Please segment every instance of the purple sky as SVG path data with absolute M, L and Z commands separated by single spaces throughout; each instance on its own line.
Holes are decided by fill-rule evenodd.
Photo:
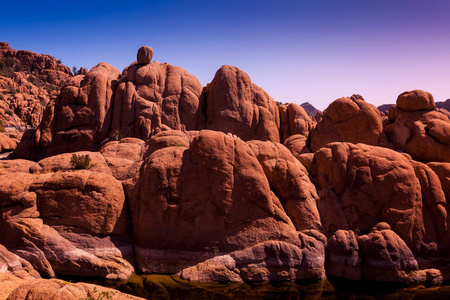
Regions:
M 118 1 L 82 0 L 78 1 L 8 1 L 2 4 L 2 14 L 0 20 L 0 41 L 6 41 L 15 49 L 23 49 L 51 55 L 62 60 L 65 65 L 91 68 L 99 62 L 106 61 L 121 71 L 136 59 L 136 52 L 141 45 L 148 45 L 154 48 L 154 60 L 181 66 L 198 78 L 203 85 L 210 82 L 221 65 L 228 64 L 237 66 L 249 74 L 253 82 L 267 91 L 276 101 L 302 103 L 307 101 L 322 110 L 335 99 L 357 93 L 373 104 L 395 103 L 398 94 L 406 90 L 423 89 L 432 93 L 436 101 L 442 101 L 450 97 L 450 0 L 371 0 L 245 1 L 194 1 Z

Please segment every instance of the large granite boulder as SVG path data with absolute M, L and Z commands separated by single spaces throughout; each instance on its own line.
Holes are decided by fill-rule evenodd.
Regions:
M 326 238 L 317 231 L 312 230 L 298 233 L 301 241 L 301 246 L 279 241 L 266 241 L 245 249 L 232 252 L 228 254 L 211 258 L 192 267 L 187 268 L 180 272 L 180 276 L 184 279 L 195 281 L 219 282 L 228 281 L 236 282 L 251 281 L 287 281 L 311 279 L 321 279 L 325 278 L 324 257 Z
M 188 73 L 185 69 L 165 63 L 150 62 L 153 52 L 150 47 L 142 47 L 138 53 L 138 61 L 124 69 L 117 88 L 110 137 L 119 135 L 125 137 L 134 137 L 147 140 L 152 132 L 163 124 L 174 130 L 192 130 L 197 129 L 198 117 L 199 98 L 202 91 L 202 86 L 196 77 Z
M 438 242 L 445 234 L 447 226 L 446 215 L 446 205 L 441 193 L 436 192 L 440 188 L 430 169 L 419 166 L 409 160 L 406 156 L 389 149 L 362 144 L 340 143 L 333 143 L 315 152 L 312 173 L 316 178 L 319 197 L 318 206 L 325 233 L 330 237 L 339 229 L 351 229 L 361 233 L 366 233 L 379 222 L 387 222 L 392 228 L 406 243 L 413 253 L 427 257 L 431 257 L 439 251 Z M 425 183 L 424 178 L 427 174 L 432 179 Z
M 286 147 L 281 144 L 268 141 L 257 141 L 255 140 L 248 143 L 259 161 L 270 184 L 272 190 L 280 200 L 286 212 L 295 225 L 297 230 L 316 229 L 320 230 L 322 226 L 319 213 L 317 207 L 318 196 L 315 187 L 310 180 L 308 172 L 304 166 L 294 157 Z
M 140 271 L 174 273 L 212 257 L 249 247 L 261 242 L 273 239 L 301 246 L 296 230 L 277 197 L 271 190 L 263 169 L 249 146 L 239 138 L 219 132 L 204 130 L 194 137 L 188 146 L 184 144 L 176 144 L 150 152 L 142 165 L 140 177 L 136 185 L 134 197 L 130 204 L 132 216 L 137 264 Z M 174 140 L 180 139 L 178 135 L 174 134 Z
M 400 95 L 397 100 L 397 104 L 390 109 L 387 122 L 384 127 L 384 131 L 389 141 L 393 146 L 397 150 L 406 152 L 411 155 L 413 159 L 425 162 L 450 162 L 450 120 L 446 115 L 436 110 L 432 95 L 423 91 L 415 91 L 411 92 L 406 92 Z
M 13 155 L 14 158 L 23 158 L 35 160 L 58 154 L 77 151 L 97 151 L 109 133 L 112 115 L 112 102 L 118 79 L 120 73 L 117 69 L 106 63 L 100 63 L 85 75 L 81 75 L 71 78 L 61 90 L 60 94 L 56 100 L 49 103 L 46 108 L 41 123 L 38 128 L 25 134 Z
M 232 66 L 224 65 L 217 71 L 213 80 L 205 89 L 202 96 L 201 109 L 205 111 L 203 123 L 201 123 L 199 129 L 204 128 L 234 134 L 246 141 L 255 139 L 279 142 L 280 138 L 279 132 L 280 122 L 279 114 L 277 106 L 273 99 L 263 89 L 252 83 L 248 74 L 237 68 Z
M 4 234 L 0 235 L 0 243 L 6 247 L 16 255 L 26 260 L 43 276 L 52 277 L 56 274 L 76 276 L 106 277 L 112 279 L 127 279 L 134 270 L 132 265 L 133 257 L 130 226 L 122 186 L 115 178 L 108 174 L 86 170 L 77 170 L 52 173 L 27 172 L 1 173 L 0 178 L 0 231 Z M 27 169 L 36 170 L 36 164 Z M 13 170 L 19 167 L 12 167 L 5 170 Z M 16 161 L 10 161 L 14 165 Z
M 76 283 L 69 282 L 57 279 L 42 279 L 38 280 L 35 280 L 23 283 L 12 291 L 7 298 L 8 300 L 51 299 L 79 300 L 82 299 L 113 299 L 122 300 L 129 299 L 133 300 L 144 299 L 142 298 L 123 293 L 113 289 L 97 285 L 80 282 Z
M 380 113 L 376 107 L 366 102 L 359 95 L 355 95 L 350 98 L 341 98 L 334 101 L 329 106 L 324 112 L 322 120 L 317 125 L 311 134 L 310 149 L 314 152 L 328 144 L 334 142 L 341 142 L 362 143 L 370 145 L 378 145 L 383 128 Z

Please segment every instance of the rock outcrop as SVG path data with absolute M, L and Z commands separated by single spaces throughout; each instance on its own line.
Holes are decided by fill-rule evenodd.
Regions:
M 101 145 L 108 136 L 112 117 L 112 102 L 120 71 L 106 63 L 100 63 L 85 75 L 79 75 L 71 78 L 63 88 L 55 102 L 51 101 L 47 106 L 41 123 L 35 132 L 31 132 L 25 135 L 13 156 L 15 158 L 25 158 L 35 160 L 62 153 L 78 151 L 98 151 Z
M 280 136 L 282 141 L 287 140 L 290 136 L 295 135 L 302 135 L 308 137 L 310 131 L 316 126 L 316 122 L 312 118 L 303 108 L 304 107 L 294 103 L 286 105 L 284 104 L 278 105 L 280 116 Z
M 0 47 L 0 118 L 5 126 L 22 126 L 27 125 L 36 126 L 40 123 L 43 113 L 46 104 L 57 97 L 59 89 L 72 75 L 68 67 L 62 65 L 60 61 L 48 55 L 34 53 L 30 51 L 12 49 L 8 44 L 3 42 Z
M 143 46 L 138 53 L 138 61 L 125 68 L 119 81 L 116 93 L 112 125 L 109 136 L 120 134 L 124 137 L 135 137 L 145 140 L 149 138 L 152 131 L 163 125 L 176 130 L 193 130 L 197 129 L 198 117 L 199 98 L 203 87 L 197 79 L 182 68 L 165 63 L 151 62 L 153 50 L 149 47 Z
M 254 139 L 280 142 L 280 137 L 279 131 L 280 123 L 280 119 L 278 109 L 276 104 L 273 100 L 263 89 L 252 83 L 248 75 L 240 69 L 232 66 L 224 65 L 217 71 L 213 80 L 205 89 L 202 96 L 201 109 L 205 111 L 205 118 L 199 128 L 204 128 L 233 134 L 246 141 Z
M 219 253 L 227 253 L 245 248 L 270 239 L 274 239 L 301 246 L 295 227 L 285 212 L 279 200 L 271 190 L 263 170 L 251 148 L 239 138 L 212 131 L 201 131 L 190 143 L 188 147 L 184 144 L 178 144 L 156 150 L 150 153 L 143 163 L 133 199 L 130 204 L 132 216 L 138 268 L 144 272 L 156 272 L 171 273 L 180 271 L 188 266 L 196 264 Z M 157 135 L 149 141 L 151 146 L 153 139 L 159 139 Z M 174 139 L 178 140 L 178 136 L 174 134 Z
M 383 131 L 384 131 L 390 143 L 398 150 L 406 152 L 411 155 L 414 159 L 424 162 L 450 162 L 450 120 L 446 115 L 436 110 L 433 98 L 429 93 L 419 90 L 402 93 L 397 100 L 397 105 L 392 107 L 389 112 L 388 119 Z
M 39 299 L 65 299 L 69 300 L 90 299 L 113 299 L 122 300 L 129 299 L 134 300 L 143 299 L 145 298 L 136 297 L 131 295 L 125 294 L 113 289 L 92 284 L 84 283 L 74 283 L 56 279 L 46 280 L 45 278 L 24 283 L 12 291 L 8 296 L 8 300 Z
M 68 172 L 44 173 L 40 174 L 38 166 L 27 164 L 23 169 L 28 168 L 29 172 L 7 172 L 21 169 L 12 161 L 12 165 L 1 175 L 0 202 L 1 219 L 0 224 L 0 243 L 9 249 L 13 249 L 13 253 L 30 262 L 41 275 L 51 277 L 57 274 L 63 275 L 120 278 L 125 279 L 132 273 L 133 267 L 127 260 L 132 261 L 132 252 L 128 219 L 124 210 L 124 193 L 121 184 L 110 175 L 86 170 Z
M 315 152 L 329 143 L 336 142 L 343 142 L 362 143 L 370 145 L 378 145 L 383 128 L 380 114 L 376 107 L 366 102 L 359 95 L 355 95 L 350 98 L 340 98 L 331 103 L 325 111 L 322 120 L 317 125 L 315 129 L 311 134 L 310 149 Z
M 401 154 L 389 149 L 362 144 L 338 143 L 333 143 L 321 149 L 314 154 L 314 162 L 312 168 L 312 172 L 317 181 L 317 187 L 320 200 L 318 206 L 325 233 L 330 237 L 339 229 L 351 229 L 362 233 L 366 233 L 379 222 L 387 222 L 392 228 L 406 243 L 414 253 L 429 257 L 438 254 L 438 241 L 446 232 L 447 228 L 445 199 L 438 194 L 433 194 L 437 178 L 430 178 L 435 181 L 428 180 L 425 185 L 425 178 L 430 170 L 417 165 Z M 426 173 L 416 175 L 416 171 L 420 173 L 420 168 Z

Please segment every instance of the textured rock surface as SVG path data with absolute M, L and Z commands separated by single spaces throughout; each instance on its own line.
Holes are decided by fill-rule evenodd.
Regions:
M 140 270 L 146 272 L 176 272 L 220 253 L 226 253 L 245 248 L 266 240 L 275 239 L 301 246 L 294 226 L 284 211 L 278 199 L 271 191 L 263 170 L 254 154 L 248 145 L 240 139 L 219 132 L 201 131 L 199 135 L 194 137 L 188 148 L 183 145 L 167 147 L 157 150 L 147 157 L 141 169 L 141 174 L 136 186 L 134 197 L 130 204 L 134 228 L 137 262 Z
M 62 65 L 60 61 L 48 55 L 34 53 L 30 51 L 12 49 L 7 43 L 3 43 L 0 47 L 0 118 L 5 126 L 22 126 L 27 125 L 36 126 L 40 123 L 45 106 L 49 101 L 53 100 L 57 97 L 59 87 L 63 86 L 67 80 L 71 77 L 71 73 L 68 67 Z
M 362 236 L 358 238 L 363 259 L 362 265 L 365 278 L 372 280 L 396 282 L 413 281 L 415 279 L 407 277 L 409 272 L 418 270 L 418 264 L 413 254 L 406 244 L 396 233 L 392 231 L 387 223 L 381 223 L 372 229 L 369 234 Z
M 404 111 L 409 111 L 432 110 L 437 109 L 432 95 L 426 91 L 420 90 L 414 90 L 412 91 L 407 91 L 399 95 L 397 99 L 397 107 Z
M 244 140 L 250 140 L 254 139 L 275 141 L 279 143 L 280 139 L 279 132 L 280 122 L 278 109 L 276 104 L 273 100 L 263 89 L 252 83 L 248 75 L 236 67 L 224 65 L 216 73 L 214 78 L 204 91 L 201 106 L 206 112 L 203 128 L 234 134 Z
M 116 290 L 92 284 L 84 283 L 73 283 L 61 280 L 55 279 L 46 280 L 45 278 L 24 283 L 12 291 L 7 300 L 38 299 L 65 299 L 69 300 L 90 299 L 115 299 L 119 300 L 126 299 L 145 299 L 122 293 Z
M 308 173 L 304 166 L 296 159 L 293 156 L 286 147 L 278 143 L 258 141 L 250 141 L 249 144 L 259 161 L 270 184 L 272 190 L 280 200 L 286 212 L 295 225 L 297 230 L 314 229 L 322 229 L 319 213 L 317 209 L 317 204 L 318 198 L 315 186 L 311 182 L 309 178 Z
M 380 114 L 376 107 L 366 102 L 359 96 L 352 96 L 352 98 L 340 98 L 331 103 L 325 111 L 322 120 L 317 125 L 315 129 L 312 133 L 311 140 L 310 149 L 314 152 L 325 146 L 326 144 L 334 142 L 341 142 L 364 143 L 370 145 L 378 145 L 381 133 L 383 128 Z
M 111 106 L 119 74 L 117 69 L 106 63 L 100 63 L 85 75 L 76 76 L 70 79 L 56 100 L 49 103 L 45 109 L 42 121 L 35 132 L 25 135 L 14 154 L 14 158 L 24 158 L 36 160 L 57 154 L 68 152 L 98 150 L 101 144 L 108 136 L 112 117 Z
M 379 222 L 383 221 L 389 223 L 394 231 L 404 240 L 414 253 L 420 253 L 426 256 L 431 256 L 437 253 L 437 238 L 447 226 L 442 198 L 432 198 L 432 190 L 430 196 L 421 194 L 428 189 L 422 185 L 415 173 L 415 169 L 409 160 L 404 156 L 394 151 L 388 149 L 361 144 L 339 143 L 333 143 L 315 153 L 312 171 L 317 180 L 317 187 L 320 200 L 318 206 L 325 232 L 330 237 L 339 229 L 350 229 L 357 230 L 363 233 L 367 232 Z M 427 216 L 434 216 L 431 221 Z
M 110 175 L 86 170 L 81 171 L 34 174 L 17 172 L 0 174 L 0 208 L 1 214 L 0 231 L 4 233 L 0 238 L 0 243 L 22 258 L 30 262 L 42 276 L 53 276 L 57 274 L 83 276 L 95 276 L 126 279 L 133 271 L 133 267 L 127 260 L 132 253 L 129 227 L 123 215 L 124 194 L 121 184 Z M 13 160 L 13 166 L 5 169 L 10 170 L 18 169 Z
M 242 250 L 232 252 L 229 254 L 215 257 L 207 260 L 195 266 L 183 270 L 179 275 L 184 279 L 195 281 L 209 281 L 216 282 L 231 281 L 235 282 L 248 281 L 287 281 L 307 279 L 316 279 L 325 278 L 324 259 L 324 242 L 326 238 L 318 232 L 307 231 L 304 233 L 298 233 L 303 245 L 298 246 L 279 241 L 267 241 Z
M 18 143 L 19 143 L 19 140 L 11 138 L 9 135 L 0 132 L 0 153 L 12 151 L 16 148 Z
M 444 114 L 435 110 L 404 111 L 398 105 L 392 107 L 389 112 L 388 120 L 384 128 L 384 131 L 388 139 L 393 145 L 398 150 L 406 152 L 411 155 L 413 159 L 425 162 L 450 162 L 450 119 Z M 418 100 L 413 98 L 408 101 Z
M 136 137 L 145 140 L 149 138 L 152 131 L 164 124 L 172 129 L 180 130 L 182 129 L 193 130 L 197 128 L 199 99 L 203 87 L 197 79 L 182 68 L 165 63 L 153 62 L 143 64 L 132 64 L 123 71 L 116 93 L 112 127 L 110 135 L 118 133 L 125 137 Z
M 350 230 L 337 230 L 334 234 L 328 241 L 326 251 L 326 259 L 327 275 L 353 280 L 362 280 L 362 257 L 360 253 L 357 238 L 354 232 Z
M 302 106 L 294 103 L 284 104 L 278 105 L 280 116 L 280 136 L 282 141 L 284 141 L 290 137 L 290 136 L 299 134 L 307 137 L 310 131 L 315 127 L 316 123 L 312 118 L 305 110 Z

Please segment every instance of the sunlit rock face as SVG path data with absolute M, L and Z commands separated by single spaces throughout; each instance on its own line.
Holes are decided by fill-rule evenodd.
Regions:
M 378 145 L 383 128 L 380 113 L 376 107 L 366 102 L 359 95 L 355 95 L 350 98 L 341 98 L 334 101 L 329 106 L 324 112 L 323 117 L 311 134 L 310 149 L 315 152 L 329 143 L 336 142 L 341 142 L 362 143 L 370 145 Z
M 13 158 L 23 158 L 37 160 L 50 156 L 63 153 L 77 151 L 98 151 L 103 141 L 108 137 L 112 115 L 113 100 L 119 74 L 117 69 L 106 63 L 100 63 L 85 75 L 79 75 L 71 78 L 61 90 L 58 98 L 47 105 L 41 123 L 35 131 L 27 132 L 13 155 Z
M 85 74 L 73 77 L 62 89 L 56 101 L 50 103 L 37 130 L 26 133 L 13 156 L 36 160 L 0 160 L 0 274 L 25 280 L 64 275 L 126 280 L 133 272 L 175 274 L 192 281 L 287 281 L 335 276 L 353 280 L 368 279 L 380 281 L 407 282 L 442 281 L 449 275 L 445 265 L 450 249 L 448 202 L 450 195 L 448 147 L 450 139 L 447 116 L 436 109 L 431 94 L 418 90 L 401 94 L 384 121 L 375 107 L 356 95 L 334 101 L 317 121 L 309 116 L 300 105 L 277 103 L 242 71 L 232 66 L 221 66 L 210 84 L 204 88 L 195 77 L 180 67 L 152 61 L 153 50 L 145 45 L 137 53 L 137 60 L 121 73 L 107 63 L 101 63 Z M 74 154 L 90 157 L 90 166 L 81 169 L 71 162 Z M 60 290 L 58 281 L 50 281 L 49 288 Z M 18 291 L 33 291 L 24 285 Z

